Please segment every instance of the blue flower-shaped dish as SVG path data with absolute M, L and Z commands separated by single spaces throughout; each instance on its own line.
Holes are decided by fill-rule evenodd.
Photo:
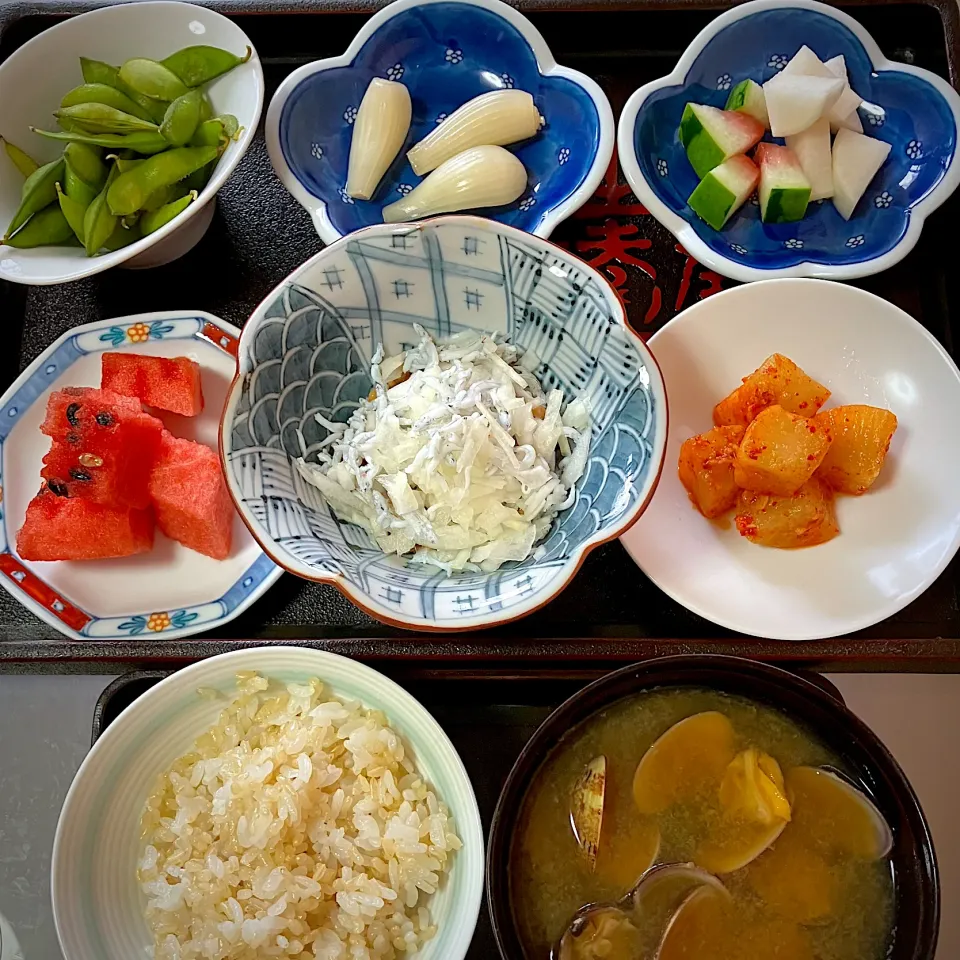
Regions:
M 664 461 L 667 412 L 665 389 L 654 358 L 625 321 L 623 305 L 607 281 L 593 269 L 547 241 L 479 217 L 449 215 L 419 224 L 372 226 L 319 252 L 269 295 L 244 326 L 239 350 L 239 371 L 227 398 L 221 430 L 221 448 L 230 490 L 251 532 L 276 563 L 299 576 L 333 585 L 370 614 L 395 625 L 424 630 L 464 630 L 496 625 L 535 611 L 564 589 L 591 548 L 621 535 L 642 513 L 655 490 Z M 313 461 L 328 432 L 314 416 L 345 422 L 371 388 L 370 357 L 379 342 L 389 356 L 417 342 L 416 322 L 440 338 L 468 328 L 500 333 L 541 359 L 535 373 L 546 387 L 562 389 L 568 399 L 585 393 L 592 405 L 590 458 L 573 506 L 561 513 L 534 560 L 506 564 L 496 572 L 453 575 L 384 554 L 362 528 L 340 521 L 314 487 L 304 481 L 294 462 L 299 457 Z
M 854 278 L 880 272 L 902 259 L 916 245 L 925 217 L 951 194 L 960 181 L 960 164 L 955 162 L 960 124 L 960 97 L 946 81 L 923 69 L 886 60 L 869 34 L 850 16 L 814 0 L 752 0 L 721 15 L 698 35 L 669 76 L 645 85 L 632 95 L 619 120 L 618 147 L 621 165 L 635 194 L 698 260 L 722 274 L 743 281 L 780 277 Z M 823 60 L 842 54 L 845 58 L 851 87 L 865 100 L 860 112 L 865 134 L 890 142 L 892 151 L 849 220 L 845 222 L 829 201 L 812 204 L 803 220 L 795 224 L 763 225 L 756 203 L 746 203 L 722 230 L 715 231 L 695 215 L 686 201 L 698 182 L 677 135 L 681 113 L 688 100 L 723 107 L 730 88 L 747 77 L 765 83 L 806 43 Z
M 494 89 L 514 87 L 530 92 L 547 123 L 534 139 L 509 148 L 521 159 L 528 173 L 528 189 L 513 205 L 481 211 L 506 224 L 544 237 L 592 196 L 611 160 L 615 137 L 612 110 L 604 93 L 590 77 L 556 64 L 542 36 L 524 16 L 498 0 L 395 0 L 367 22 L 343 56 L 315 62 L 293 72 L 281 85 L 270 103 L 266 123 L 266 140 L 273 167 L 288 190 L 308 210 L 322 239 L 329 243 L 357 229 L 382 222 L 382 209 L 418 184 L 405 153 L 445 117 L 471 98 Z M 405 83 L 411 94 L 414 115 L 406 143 L 371 201 L 352 200 L 344 191 L 354 119 L 368 84 L 377 76 Z

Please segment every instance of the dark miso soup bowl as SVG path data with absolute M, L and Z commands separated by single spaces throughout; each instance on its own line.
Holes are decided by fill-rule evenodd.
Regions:
M 876 735 L 846 707 L 835 691 L 782 669 L 740 658 L 710 655 L 669 657 L 641 662 L 607 675 L 575 694 L 546 719 L 525 747 L 504 784 L 493 818 L 488 845 L 486 887 L 493 930 L 503 960 L 541 960 L 524 955 L 512 907 L 510 865 L 511 847 L 527 791 L 541 765 L 592 715 L 626 697 L 659 688 L 680 687 L 705 688 L 743 697 L 777 709 L 802 726 L 837 755 L 863 785 L 894 831 L 894 845 L 890 856 L 896 872 L 894 942 L 886 960 L 934 960 L 939 924 L 940 893 L 937 863 L 930 832 L 918 798 L 897 762 Z

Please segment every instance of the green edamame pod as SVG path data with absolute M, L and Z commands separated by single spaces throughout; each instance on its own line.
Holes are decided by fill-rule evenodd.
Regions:
M 39 164 L 24 151 L 15 145 L 0 136 L 0 143 L 2 143 L 5 151 L 11 161 L 25 178 L 28 177 L 39 168 Z
M 86 130 L 92 133 L 119 134 L 138 132 L 157 132 L 157 125 L 102 103 L 81 103 L 70 107 L 62 108 L 54 113 L 58 120 L 65 119 L 80 125 Z
M 84 208 L 89 205 L 99 192 L 99 188 L 91 185 L 78 175 L 67 161 L 65 168 L 62 192 L 75 201 L 81 204 Z
M 161 63 L 145 58 L 134 58 L 127 61 L 120 67 L 118 75 L 122 82 L 136 91 L 152 99 L 171 102 L 187 92 L 188 88 L 175 73 Z
M 65 108 L 85 103 L 97 103 L 106 105 L 148 122 L 153 122 L 150 114 L 126 94 L 114 87 L 103 83 L 85 83 L 68 92 L 61 101 L 61 107 Z
M 118 169 L 121 174 L 133 169 L 145 161 L 141 158 L 132 158 L 114 157 Z
M 167 57 L 161 63 L 174 73 L 189 87 L 198 87 L 233 69 L 237 66 L 248 61 L 252 55 L 251 47 L 247 47 L 242 58 L 224 49 L 203 45 L 197 45 L 184 48 Z
M 214 118 L 203 122 L 199 125 L 190 140 L 190 146 L 214 146 L 219 148 L 228 139 L 225 133 L 223 122 L 221 118 Z
M 122 222 L 117 224 L 113 232 L 103 245 L 106 250 L 111 252 L 122 248 L 133 243 L 142 238 L 142 233 L 138 222 L 128 228 Z
M 84 181 L 95 188 L 98 193 L 108 174 L 108 165 L 102 160 L 100 148 L 77 142 L 67 144 L 64 150 L 64 158 L 67 165 Z
M 118 223 L 118 218 L 110 209 L 107 199 L 110 188 L 119 176 L 115 164 L 111 169 L 106 182 L 101 192 L 88 207 L 85 213 L 83 226 L 84 246 L 88 256 L 94 256 L 101 248 L 112 234 Z
M 193 190 L 199 193 L 203 190 L 209 181 L 216 167 L 216 161 L 213 161 L 191 174 L 181 182 L 180 187 L 188 190 Z
M 147 236 L 173 220 L 191 205 L 198 195 L 196 191 L 190 191 L 186 196 L 162 206 L 156 210 L 143 215 L 140 220 L 140 228 L 143 235 Z
M 152 157 L 134 169 L 119 176 L 110 188 L 108 201 L 110 209 L 115 215 L 123 216 L 141 209 L 148 196 L 161 187 L 179 182 L 217 157 L 217 149 L 213 147 L 183 147 L 172 149 Z
M 74 235 L 59 205 L 55 202 L 34 214 L 12 237 L 4 238 L 3 243 L 13 247 L 22 249 L 62 244 Z
M 214 117 L 212 104 L 208 97 L 205 93 L 201 93 L 200 124 Z
M 86 84 L 100 83 L 113 87 L 123 93 L 136 103 L 145 114 L 152 120 L 157 123 L 161 122 L 166 108 L 166 104 L 149 98 L 131 89 L 119 79 L 119 68 L 101 61 L 92 60 L 81 57 L 80 61 L 83 78 Z
M 76 237 L 82 242 L 83 236 L 84 215 L 89 204 L 84 204 L 71 197 L 63 191 L 59 183 L 56 185 L 60 209 Z
M 56 200 L 56 183 L 62 180 L 64 172 L 64 161 L 62 157 L 41 166 L 28 177 L 23 185 L 21 202 L 6 231 L 5 242 L 32 216 L 45 208 Z
M 31 131 L 45 138 L 68 142 L 77 142 L 114 149 L 131 149 L 135 152 L 144 155 L 156 154 L 168 149 L 171 145 L 159 133 L 143 132 L 124 134 L 101 134 L 79 133 L 68 131 L 49 131 L 31 127 Z
M 182 146 L 188 143 L 199 125 L 202 102 L 202 93 L 197 90 L 192 90 L 172 102 L 167 109 L 164 119 L 160 127 L 161 134 L 174 146 Z
M 145 200 L 141 209 L 145 212 L 150 212 L 160 208 L 171 201 L 174 195 L 174 185 L 167 185 L 152 192 Z
M 234 115 L 228 114 L 222 114 L 217 118 L 223 123 L 225 135 L 229 139 L 236 139 L 241 130 L 238 119 Z

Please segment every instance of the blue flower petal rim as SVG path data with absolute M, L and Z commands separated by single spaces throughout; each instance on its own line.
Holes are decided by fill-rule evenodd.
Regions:
M 611 161 L 616 137 L 612 107 L 598 84 L 585 74 L 557 64 L 544 38 L 527 18 L 500 0 L 394 0 L 367 21 L 343 55 L 318 61 L 295 70 L 283 81 L 269 104 L 265 127 L 266 146 L 276 174 L 293 197 L 307 210 L 321 239 L 328 244 L 355 230 L 382 222 L 382 208 L 408 192 L 418 181 L 406 160 L 406 152 L 445 116 L 471 98 L 493 89 L 515 87 L 530 91 L 547 123 L 533 140 L 506 147 L 521 159 L 528 171 L 529 189 L 512 205 L 477 212 L 543 238 L 592 197 Z M 353 121 L 368 83 L 375 76 L 404 81 L 411 90 L 414 118 L 406 142 L 371 201 L 356 201 L 344 192 Z M 417 60 L 416 67 L 403 62 L 408 57 Z
M 237 377 L 228 391 L 220 432 L 221 454 L 231 495 L 251 533 L 276 563 L 297 576 L 334 586 L 365 613 L 393 626 L 429 632 L 453 632 L 499 626 L 537 611 L 567 587 L 591 549 L 620 536 L 640 517 L 653 497 L 665 463 L 669 400 L 656 359 L 626 320 L 624 306 L 607 279 L 579 258 L 547 240 L 478 216 L 448 215 L 414 223 L 370 226 L 325 248 L 292 273 L 259 304 L 242 330 Z M 469 329 L 499 334 L 540 359 L 534 372 L 546 388 L 560 388 L 567 398 L 584 394 L 592 404 L 592 436 L 587 468 L 576 485 L 576 502 L 560 513 L 536 554 L 490 573 L 447 574 L 383 552 L 364 529 L 339 519 L 317 490 L 300 476 L 294 459 L 313 460 L 328 434 L 315 418 L 345 422 L 369 392 L 369 358 L 378 342 L 391 355 L 415 343 L 414 322 L 438 337 Z
M 916 245 L 926 216 L 940 206 L 960 184 L 960 163 L 956 162 L 960 124 L 960 97 L 948 82 L 924 69 L 887 60 L 872 37 L 849 15 L 815 0 L 750 0 L 717 17 L 691 43 L 670 75 L 642 86 L 628 99 L 618 124 L 618 152 L 622 169 L 635 195 L 696 259 L 722 275 L 741 281 L 791 277 L 850 279 L 875 274 L 896 264 Z M 865 133 L 893 143 L 890 157 L 872 182 L 850 221 L 844 221 L 828 200 L 812 206 L 802 222 L 782 225 L 762 225 L 756 204 L 746 204 L 721 231 L 715 231 L 696 216 L 685 201 L 698 181 L 675 134 L 683 104 L 688 100 L 724 107 L 729 87 L 748 76 L 762 83 L 779 71 L 804 42 L 825 59 L 843 53 L 853 89 L 866 99 L 860 113 Z
M 284 572 L 262 551 L 222 595 L 194 605 L 175 605 L 165 612 L 148 611 L 116 616 L 99 617 L 78 606 L 47 584 L 36 568 L 23 563 L 15 551 L 16 531 L 9 528 L 7 512 L 0 496 L 0 586 L 37 617 L 72 639 L 86 641 L 112 641 L 142 637 L 167 641 L 183 638 L 221 626 L 237 617 L 268 590 Z M 201 343 L 235 357 L 241 330 L 205 311 L 155 311 L 154 312 L 92 322 L 69 330 L 47 347 L 0 397 L 0 491 L 5 477 L 11 431 L 57 378 L 77 360 L 88 355 L 117 349 L 121 346 L 160 340 L 182 340 L 185 351 Z M 155 619 L 159 617 L 165 618 L 162 628 Z

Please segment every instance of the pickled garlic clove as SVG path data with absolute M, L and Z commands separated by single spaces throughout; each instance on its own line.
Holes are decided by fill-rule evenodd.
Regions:
M 505 205 L 519 198 L 527 187 L 527 175 L 522 163 L 513 155 L 499 146 L 486 145 L 469 149 L 442 163 L 408 194 L 383 210 L 384 221 L 390 223 L 422 218 L 442 213 Z
M 588 762 L 574 787 L 571 798 L 570 822 L 576 839 L 592 870 L 595 869 L 599 848 L 603 817 L 606 782 L 606 758 L 601 755 Z
M 348 165 L 348 175 L 345 191 L 349 197 L 368 201 L 375 192 L 380 181 L 403 146 L 411 123 L 412 107 L 409 91 L 402 83 L 375 77 L 366 90 L 355 120 Z
M 487 145 L 503 146 L 533 137 L 544 123 L 531 95 L 525 91 L 516 89 L 500 89 L 481 94 L 464 104 L 445 119 L 407 153 L 407 157 L 415 173 L 420 176 L 430 172 L 447 160 L 472 147 Z

